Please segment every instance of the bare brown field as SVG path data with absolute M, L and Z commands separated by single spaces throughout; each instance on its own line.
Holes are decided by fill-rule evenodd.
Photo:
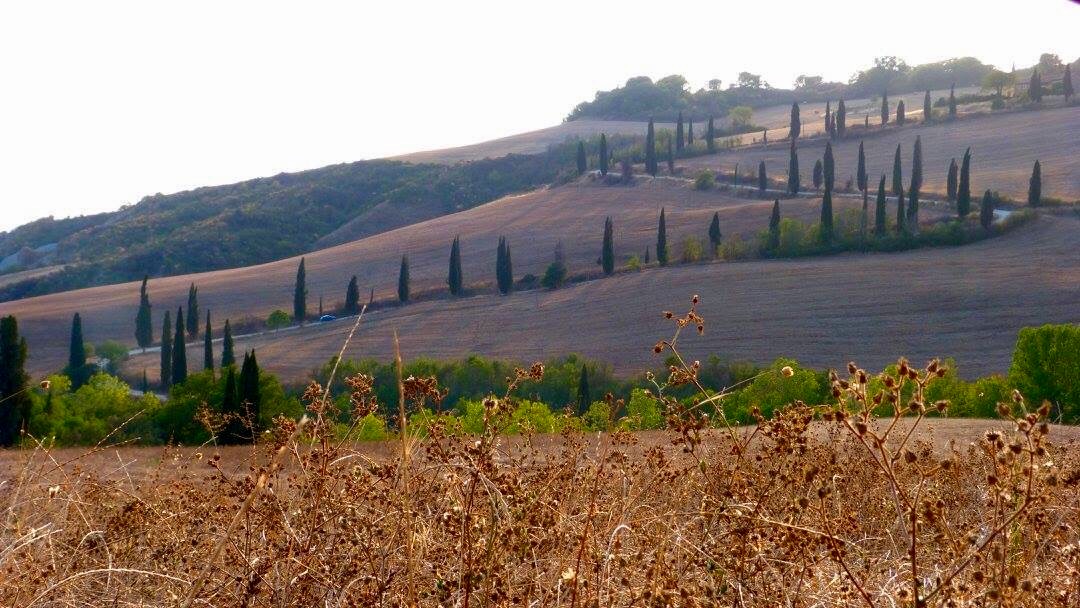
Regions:
M 926 192 L 944 192 L 949 160 L 956 157 L 958 164 L 967 146 L 972 148 L 972 193 L 979 193 L 988 188 L 1009 196 L 1019 202 L 1025 202 L 1033 163 L 1037 159 L 1041 162 L 1043 195 L 1072 201 L 1080 200 L 1080 119 L 1080 105 L 1055 109 L 975 117 L 951 122 L 920 124 L 868 136 L 865 140 L 868 172 L 872 176 L 891 175 L 893 157 L 897 144 L 901 145 L 905 184 L 909 176 L 912 147 L 917 136 L 921 137 L 924 157 L 924 180 Z M 775 177 L 786 175 L 789 155 L 787 143 L 765 147 L 753 147 L 685 160 L 682 164 L 690 169 L 707 168 L 731 172 L 738 162 L 741 172 L 756 172 L 759 161 L 764 160 L 769 174 Z M 834 144 L 837 182 L 841 184 L 855 175 L 859 138 L 850 137 Z M 814 162 L 824 154 L 825 140 L 806 142 L 799 147 L 800 175 L 803 184 L 810 184 Z
M 328 309 L 341 304 L 350 275 L 357 274 L 363 294 L 374 286 L 376 298 L 394 299 L 400 255 L 409 254 L 413 292 L 445 289 L 449 247 L 454 236 L 461 235 L 466 283 L 494 283 L 495 252 L 500 234 L 511 241 L 515 275 L 540 275 L 552 258 L 557 240 L 563 240 L 567 263 L 571 270 L 597 270 L 604 218 L 612 215 L 616 228 L 616 252 L 620 264 L 631 255 L 643 256 L 646 248 L 654 245 L 659 208 L 666 206 L 670 242 L 677 253 L 679 240 L 690 235 L 703 238 L 713 212 L 720 212 L 724 235 L 749 238 L 767 225 L 772 202 L 732 197 L 720 192 L 697 192 L 682 180 L 642 180 L 634 187 L 576 184 L 509 197 L 456 214 L 445 216 L 306 255 L 310 310 L 314 311 L 321 294 Z M 31 347 L 30 367 L 36 374 L 60 368 L 66 359 L 70 318 L 76 311 L 82 314 L 87 339 L 96 343 L 110 338 L 133 345 L 133 323 L 138 301 L 138 284 L 129 283 L 68 292 L 0 304 L 0 314 L 16 314 Z M 225 318 L 252 316 L 263 319 L 277 307 L 291 312 L 292 293 L 298 257 L 258 266 L 151 280 L 150 285 L 156 324 L 165 310 L 186 305 L 187 288 L 192 281 L 199 285 L 201 308 L 210 310 L 219 329 Z M 783 203 L 785 215 L 810 220 L 817 215 L 817 201 L 801 199 Z M 853 200 L 836 200 L 838 208 L 856 204 Z

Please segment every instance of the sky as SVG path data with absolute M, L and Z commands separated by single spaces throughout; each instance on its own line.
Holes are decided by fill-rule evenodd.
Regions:
M 741 70 L 758 73 L 775 86 L 789 87 L 800 73 L 843 82 L 877 56 L 896 55 L 911 65 L 969 55 L 1003 68 L 1032 65 L 1042 52 L 1055 52 L 1068 62 L 1080 55 L 1080 4 L 1064 0 L 1031 0 L 1021 3 L 906 0 L 903 4 L 874 2 L 571 2 L 366 0 L 353 2 L 199 1 L 153 2 L 25 0 L 0 3 L 0 231 L 43 216 L 63 217 L 118 209 L 145 196 L 370 158 L 462 145 L 555 125 L 577 104 L 634 76 L 685 75 L 694 90 L 719 77 L 725 88 Z

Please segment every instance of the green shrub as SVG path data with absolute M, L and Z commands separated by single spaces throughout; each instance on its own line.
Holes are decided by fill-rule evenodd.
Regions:
M 291 318 L 289 314 L 280 309 L 275 309 L 267 318 L 266 323 L 267 327 L 272 330 L 277 330 L 288 326 L 291 322 Z
M 664 419 L 659 401 L 646 389 L 632 389 L 629 402 L 626 407 L 626 416 L 619 421 L 622 428 L 630 430 L 637 430 L 658 429 L 662 427 Z
M 704 248 L 700 239 L 689 237 L 685 237 L 681 243 L 681 261 L 684 263 L 691 263 L 700 261 L 704 253 Z
M 752 420 L 750 413 L 753 407 L 758 407 L 765 417 L 770 417 L 774 410 L 799 400 L 809 404 L 825 403 L 828 388 L 826 378 L 820 373 L 800 366 L 794 359 L 776 359 L 776 361 L 745 388 L 724 400 L 721 404 L 729 420 L 733 422 L 748 422 Z M 792 370 L 792 376 L 785 376 L 782 370 L 789 366 Z
M 626 266 L 626 270 L 631 271 L 641 271 L 641 262 L 639 256 L 633 254 L 627 261 Z
M 607 403 L 599 401 L 591 403 L 589 408 L 581 418 L 581 420 L 586 430 L 593 431 L 606 431 L 610 430 L 612 422 L 612 413 Z
M 704 191 L 714 189 L 716 182 L 714 174 L 708 170 L 702 170 L 697 175 L 694 181 L 694 189 Z
M 1053 412 L 1065 422 L 1072 423 L 1080 421 L 1080 343 L 1080 325 L 1064 324 L 1025 328 L 1019 332 L 1008 376 L 1009 382 L 1022 393 L 1029 403 L 1036 406 L 1046 399 L 1054 406 Z

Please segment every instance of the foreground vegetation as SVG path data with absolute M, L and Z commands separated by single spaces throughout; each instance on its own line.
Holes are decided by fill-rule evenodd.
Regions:
M 513 444 L 500 440 L 524 402 L 515 396 L 526 383 L 542 383 L 548 371 L 540 364 L 513 371 L 505 391 L 478 404 L 476 435 L 459 436 L 453 419 L 441 418 L 417 429 L 409 419 L 443 393 L 439 384 L 397 374 L 396 442 L 379 455 L 351 448 L 358 426 L 342 436 L 333 423 L 332 377 L 305 389 L 302 420 L 278 419 L 240 472 L 229 471 L 216 453 L 164 452 L 161 466 L 137 476 L 83 470 L 77 477 L 45 445 L 28 452 L 0 507 L 7 524 L 0 536 L 0 602 L 11 605 L 166 602 L 172 605 L 532 605 L 555 606 L 845 605 L 888 606 L 1017 605 L 1074 606 L 1080 592 L 1080 539 L 1074 525 L 1080 500 L 1080 461 L 1076 451 L 1051 444 L 1050 407 L 1008 392 L 995 409 L 1008 423 L 993 426 L 971 446 L 934 446 L 919 431 L 928 415 L 948 413 L 952 406 L 929 392 L 951 372 L 937 360 L 917 369 L 904 362 L 876 376 L 851 364 L 843 376 L 830 372 L 820 406 L 793 400 L 769 413 L 753 408 L 750 427 L 725 425 L 726 397 L 703 384 L 699 366 L 682 358 L 680 334 L 705 324 L 694 306 L 683 316 L 670 315 L 677 329 L 654 348 L 674 362 L 654 387 L 667 429 L 664 439 L 642 445 L 640 435 L 619 431 L 598 442 L 567 425 L 559 442 L 546 443 L 529 433 Z M 345 377 L 354 416 L 361 421 L 382 407 L 369 375 Z M 798 374 L 785 366 L 764 374 L 778 382 Z M 669 392 L 697 390 L 693 399 L 671 397 Z M 615 425 L 628 418 L 610 409 Z

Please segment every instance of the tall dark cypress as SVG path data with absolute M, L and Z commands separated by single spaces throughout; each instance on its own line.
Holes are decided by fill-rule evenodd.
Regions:
M 204 331 L 204 370 L 209 371 L 214 371 L 214 359 L 212 341 L 213 343 L 211 321 L 211 313 L 207 309 Z
M 587 159 L 585 147 L 583 141 L 579 140 L 578 142 L 576 159 L 577 165 L 577 171 L 578 175 L 583 175 L 587 170 Z
M 826 190 L 831 192 L 834 188 L 835 168 L 833 152 L 830 142 L 827 142 L 824 154 L 823 171 L 824 186 Z
M 774 203 L 770 217 L 769 226 L 767 247 L 769 251 L 775 251 L 779 248 L 780 240 L 780 225 L 781 219 L 779 201 L 777 198 Z
M 681 110 L 678 115 L 676 133 L 676 150 L 681 152 L 685 146 L 683 116 Z
M 88 365 L 80 313 L 75 313 L 73 317 L 70 337 L 68 365 L 65 369 L 65 374 L 70 378 L 72 390 L 76 390 L 82 386 L 89 380 L 92 370 Z
M 186 381 L 187 377 L 186 340 L 183 308 L 178 308 L 175 333 L 173 340 L 172 369 L 171 380 L 173 384 L 180 384 Z
M 889 118 L 889 110 L 887 92 L 883 92 L 880 114 L 881 118 L 881 125 L 884 126 L 888 124 Z
M 189 287 L 187 313 L 187 323 L 186 328 L 188 336 L 193 338 L 199 336 L 199 320 L 198 289 L 193 282 Z
M 898 204 L 895 229 L 897 234 L 902 234 L 906 232 L 905 209 L 905 202 L 903 188 L 897 195 Z
M 819 190 L 822 185 L 823 181 L 823 167 L 821 159 L 818 159 L 815 163 L 813 171 L 813 175 L 812 179 L 814 188 Z
M 688 120 L 687 142 L 687 146 L 692 147 L 694 142 L 693 120 L 692 118 Z
M 398 288 L 398 298 L 401 303 L 406 303 L 409 301 L 410 291 L 410 287 L 409 264 L 407 255 L 403 255 L 401 261 L 399 269 Z
M 957 114 L 957 105 L 955 95 L 955 85 L 950 86 L 950 92 L 948 102 L 948 113 L 950 118 L 955 118 Z
M 344 304 L 344 313 L 350 315 L 358 314 L 360 309 L 359 299 L 360 295 L 358 285 L 357 275 L 353 275 L 348 283 L 346 293 Z
M 658 263 L 662 266 L 668 265 L 668 251 L 666 231 L 666 223 L 665 208 L 662 207 L 658 225 L 656 252 L 656 256 Z
M 822 202 L 820 222 L 820 239 L 822 243 L 827 245 L 832 242 L 834 228 L 833 223 L 832 196 L 832 192 L 830 187 L 826 186 L 823 196 Z
M 911 174 L 910 190 L 916 192 L 920 192 L 923 185 L 923 158 L 921 140 L 921 136 L 917 136 L 914 146 L 912 159 Z
M 152 345 L 154 341 L 152 319 L 152 309 L 148 293 L 148 276 L 144 276 L 140 290 L 140 302 L 136 318 L 136 336 L 137 344 L 144 349 Z
M 903 126 L 906 121 L 906 112 L 904 100 L 900 99 L 898 102 L 896 110 L 896 124 L 899 126 Z
M 655 146 L 655 132 L 653 119 L 650 118 L 647 129 L 645 144 L 645 166 L 646 170 L 650 175 L 655 176 L 658 170 Z
M 952 158 L 947 173 L 947 200 L 951 202 L 956 200 L 957 190 L 958 168 L 955 158 Z
M 578 395 L 577 414 L 580 416 L 585 414 L 591 405 L 591 399 L 588 375 L 587 366 L 583 364 L 579 378 L 578 391 Z
M 987 231 L 991 229 L 993 222 L 993 215 L 994 209 L 992 195 L 990 190 L 986 190 L 982 198 L 980 209 L 980 223 L 983 229 Z
M 792 140 L 789 155 L 788 184 L 788 192 L 794 195 L 798 194 L 800 187 L 799 165 L 797 152 L 795 144 L 795 140 Z
M 708 236 L 713 256 L 717 255 L 721 242 L 722 235 L 721 232 L 718 212 L 715 211 L 708 230 Z
M 306 321 L 307 311 L 306 305 L 308 292 L 306 285 L 306 259 L 302 257 L 297 270 L 294 289 L 293 315 L 295 323 L 302 324 Z
M 965 218 L 970 212 L 970 148 L 966 149 L 962 160 L 957 192 L 957 208 L 958 214 L 961 219 Z
M 606 136 L 605 134 L 600 134 L 599 151 L 599 169 L 602 176 L 607 176 L 609 166 L 608 150 Z
M 675 166 L 672 140 L 669 136 L 667 139 L 667 150 L 666 161 L 668 168 L 669 174 L 674 175 L 675 171 Z
M 238 394 L 240 407 L 248 421 L 247 428 L 247 437 L 254 439 L 257 435 L 261 405 L 260 372 L 255 353 L 253 349 L 250 354 L 246 353 L 238 380 Z
M 892 173 L 892 195 L 899 195 L 902 190 L 901 150 L 900 148 L 900 144 L 898 144 L 895 152 Z
M 499 245 L 497 250 L 496 273 L 497 285 L 500 293 L 507 294 L 513 289 L 513 276 L 512 263 L 509 243 L 505 237 L 500 237 Z
M 733 187 L 737 188 L 739 184 L 739 171 L 738 173 L 739 164 L 736 162 L 733 174 Z
M 835 121 L 835 126 L 836 136 L 839 138 L 844 138 L 846 131 L 846 106 L 844 100 L 840 98 L 838 105 L 834 121 Z
M 449 290 L 452 295 L 461 295 L 463 292 L 463 277 L 460 248 L 460 237 L 455 237 L 452 244 L 449 261 L 448 282 Z
M 797 139 L 801 133 L 801 126 L 800 109 L 797 101 L 792 103 L 789 131 L 789 138 L 793 140 Z
M 711 153 L 715 152 L 715 135 L 714 120 L 712 116 L 710 116 L 707 124 L 706 141 L 707 151 Z
M 1070 64 L 1066 64 L 1063 76 L 1063 94 L 1067 104 L 1074 94 L 1074 90 L 1072 80 Z
M 613 223 L 612 219 L 609 215 L 605 220 L 602 245 L 602 262 L 603 272 L 607 275 L 613 274 L 615 260 L 613 238 Z
M 832 121 L 831 101 L 827 100 L 824 121 L 825 131 L 831 135 L 832 129 L 831 125 Z
M 1034 164 L 1031 176 L 1029 180 L 1028 205 L 1034 207 L 1039 206 L 1041 201 L 1041 168 L 1040 163 L 1037 159 Z
M 764 194 L 767 188 L 767 179 L 765 161 L 761 160 L 759 163 L 758 172 L 758 188 L 760 193 Z
M 868 187 L 868 179 L 864 149 L 864 145 L 862 141 L 860 141 L 857 164 L 857 185 L 858 189 L 865 192 Z
M 1037 69 L 1033 69 L 1029 84 L 1029 97 L 1032 102 L 1038 103 L 1042 101 L 1042 88 L 1041 77 L 1039 74 Z
M 162 328 L 160 359 L 160 383 L 162 388 L 166 390 L 172 385 L 172 373 L 173 367 L 172 363 L 173 347 L 172 341 L 173 331 L 170 311 L 166 310 L 163 321 Z
M 32 402 L 28 387 L 29 377 L 25 370 L 25 364 L 27 357 L 27 344 L 25 338 L 19 337 L 17 318 L 10 315 L 0 319 L 0 399 L 4 400 L 0 407 L 0 446 L 10 447 L 18 440 L 21 430 L 29 421 Z
M 242 410 L 239 406 L 236 382 L 236 371 L 235 366 L 228 366 L 225 375 L 221 412 L 226 419 L 226 423 L 221 435 L 221 442 L 225 444 L 241 444 L 245 435 L 245 422 Z
M 224 326 L 223 334 L 221 364 L 222 370 L 235 365 L 235 358 L 234 343 L 229 319 L 226 319 Z
M 931 122 L 932 118 L 932 108 L 930 92 L 931 91 L 927 90 L 924 97 L 923 104 L 923 122 L 926 123 Z
M 886 185 L 885 187 L 886 178 L 884 172 L 881 176 L 877 193 L 875 211 L 875 225 L 874 234 L 879 237 L 884 236 L 886 232 L 886 225 L 887 221 L 886 210 Z
M 919 227 L 919 220 L 918 216 L 919 210 L 919 192 L 915 190 L 909 190 L 908 194 L 906 218 L 907 218 L 906 226 L 909 232 L 917 232 Z

